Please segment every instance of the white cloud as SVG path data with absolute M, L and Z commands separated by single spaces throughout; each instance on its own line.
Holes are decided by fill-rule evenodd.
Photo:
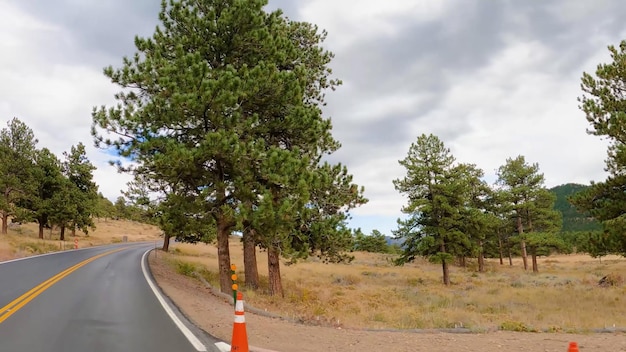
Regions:
M 442 17 L 451 2 L 442 0 L 424 0 L 420 1 L 404 0 L 390 0 L 386 1 L 372 0 L 364 0 L 356 2 L 329 0 L 311 0 L 299 9 L 299 15 L 302 19 L 315 23 L 321 28 L 332 34 L 329 38 L 329 44 L 336 50 L 341 50 L 360 41 L 364 41 L 373 36 L 380 37 L 397 35 L 403 29 L 401 20 L 408 19 L 415 22 L 433 21 Z
M 373 100 L 355 104 L 350 115 L 345 116 L 344 118 L 360 122 L 365 122 L 375 120 L 383 120 L 387 116 L 397 114 L 405 114 L 409 113 L 417 107 L 424 99 L 423 99 L 407 92 L 398 92 L 398 94 L 382 96 Z
M 353 213 L 361 216 L 366 215 L 398 216 L 400 208 L 405 202 L 404 198 L 396 191 L 393 185 L 392 180 L 403 177 L 404 170 L 398 162 L 399 158 L 388 156 L 373 158 L 364 155 L 364 161 L 348 169 L 354 176 L 355 183 L 365 186 L 365 197 L 370 200 L 367 204 L 354 210 Z
M 327 47 L 337 54 L 332 65 L 345 83 L 337 93 L 329 93 L 328 112 L 332 112 L 335 135 L 345 146 L 331 158 L 348 165 L 356 183 L 365 186 L 370 203 L 352 212 L 362 221 L 375 219 L 391 227 L 389 219 L 402 216 L 400 210 L 406 201 L 393 187 L 392 180 L 403 177 L 405 171 L 397 162 L 407 154 L 410 143 L 421 133 L 435 133 L 441 137 L 459 161 L 475 163 L 484 170 L 491 182 L 496 168 L 507 158 L 522 154 L 531 162 L 538 162 L 549 186 L 567 182 L 585 182 L 604 179 L 603 165 L 607 143 L 584 132 L 588 125 L 575 100 L 580 95 L 579 80 L 583 71 L 593 72 L 597 63 L 610 61 L 605 47 L 626 37 L 626 31 L 621 28 L 620 1 L 601 0 L 590 5 L 584 1 L 558 1 L 553 5 L 506 2 L 491 3 L 433 0 L 421 1 L 401 0 L 352 2 L 331 0 L 282 1 L 295 11 L 288 16 L 314 23 L 329 31 Z M 92 105 L 112 104 L 115 88 L 101 73 L 101 63 L 121 58 L 134 34 L 153 28 L 154 8 L 145 4 L 127 8 L 124 25 L 116 26 L 114 36 L 93 23 L 81 22 L 77 12 L 66 16 L 59 10 L 54 17 L 43 11 L 29 13 L 8 2 L 0 15 L 0 120 L 19 117 L 32 127 L 43 145 L 59 155 L 81 140 L 88 148 L 88 156 L 99 169 L 94 173 L 102 192 L 109 198 L 116 198 L 129 179 L 107 164 L 110 156 L 93 148 L 89 132 Z M 121 0 L 104 4 L 82 4 L 81 10 L 112 16 Z M 119 23 L 110 18 L 99 18 L 100 23 Z M 128 43 L 121 45 L 119 38 L 128 38 Z
M 18 68 L 30 63 L 42 62 L 43 59 L 42 52 L 38 50 L 38 45 L 44 45 L 49 39 L 58 38 L 61 31 L 58 27 L 42 22 L 25 13 L 8 3 L 3 5 L 3 9 L 0 13 L 0 53 L 0 62 L 4 70 Z
M 551 61 L 557 59 L 556 54 L 538 42 L 518 42 L 510 45 L 494 56 L 489 65 L 480 70 L 461 77 L 456 76 L 442 104 L 443 108 L 426 118 L 434 131 L 443 131 L 449 123 L 469 121 L 469 128 L 459 137 L 447 144 L 459 161 L 474 163 L 484 169 L 489 178 L 494 179 L 495 170 L 504 163 L 506 158 L 524 155 L 528 162 L 538 162 L 549 186 L 570 182 L 588 183 L 591 179 L 599 180 L 604 177 L 602 167 L 607 144 L 586 134 L 587 121 L 577 107 L 576 99 L 579 94 L 578 82 L 580 73 L 570 77 L 557 76 L 549 70 Z
M 102 74 L 100 70 L 84 65 L 69 65 L 54 59 L 58 57 L 51 50 L 71 51 L 74 49 L 61 28 L 46 23 L 29 16 L 8 4 L 0 14 L 0 95 L 0 121 L 7 121 L 15 116 L 28 125 L 34 132 L 39 141 L 38 148 L 46 147 L 63 160 L 62 153 L 80 142 L 86 145 L 88 156 L 98 169 L 93 175 L 104 195 L 110 198 L 116 198 L 129 178 L 127 175 L 119 175 L 114 168 L 108 165 L 109 157 L 93 147 L 93 141 L 90 135 L 91 111 L 94 104 L 111 103 L 115 89 Z M 7 127 L 4 122 L 0 128 Z

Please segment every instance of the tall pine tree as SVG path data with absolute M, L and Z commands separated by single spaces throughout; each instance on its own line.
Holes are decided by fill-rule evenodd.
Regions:
M 34 136 L 32 129 L 19 119 L 14 118 L 7 123 L 7 127 L 0 131 L 0 215 L 2 219 L 1 233 L 6 235 L 8 226 L 8 218 L 19 212 L 18 203 L 29 195 L 34 193 L 36 188 L 36 183 L 34 177 L 34 161 L 36 153 L 36 145 L 38 141 Z
M 86 155 L 85 146 L 79 142 L 76 146 L 72 146 L 70 152 L 64 152 L 65 159 L 63 166 L 64 173 L 71 184 L 69 196 L 75 206 L 74 211 L 71 217 L 70 224 L 73 236 L 77 228 L 87 234 L 90 229 L 94 229 L 93 215 L 97 214 L 98 196 L 98 187 L 93 180 L 93 172 L 96 168 L 89 160 Z
M 590 134 L 603 137 L 610 141 L 606 163 L 606 170 L 610 174 L 605 181 L 592 183 L 591 187 L 573 197 L 572 201 L 579 210 L 589 212 L 592 216 L 603 224 L 605 234 L 597 237 L 604 238 L 603 243 L 611 243 L 611 252 L 626 254 L 626 185 L 626 97 L 624 93 L 624 87 L 626 83 L 626 41 L 622 41 L 618 47 L 612 46 L 608 47 L 612 62 L 600 64 L 596 67 L 595 75 L 583 73 L 581 87 L 584 93 L 579 99 L 581 108 L 591 126 Z
M 122 171 L 145 172 L 145 176 L 169 184 L 183 184 L 185 199 L 194 199 L 186 213 L 211 219 L 216 228 L 221 291 L 230 291 L 230 267 L 229 236 L 251 210 L 265 212 L 261 218 L 270 225 L 254 240 L 268 244 L 272 255 L 284 253 L 281 239 L 289 236 L 288 225 L 293 223 L 297 207 L 303 207 L 308 201 L 307 181 L 312 177 L 311 165 L 325 153 L 339 146 L 330 135 L 330 121 L 323 118 L 318 104 L 323 98 L 323 89 L 334 84 L 328 78 L 326 55 L 317 44 L 321 36 L 309 35 L 312 27 L 287 21 L 280 12 L 265 13 L 266 0 L 183 0 L 162 2 L 161 23 L 151 38 L 136 38 L 137 52 L 133 58 L 125 58 L 121 69 L 106 68 L 104 73 L 123 90 L 115 96 L 120 104 L 114 107 L 94 109 L 93 117 L 95 141 L 116 150 L 124 157 L 132 158 L 140 168 L 126 168 L 118 164 Z M 114 133 L 115 139 L 105 139 L 102 130 Z
M 404 220 L 398 220 L 399 228 L 395 232 L 396 238 L 404 239 L 402 255 L 396 263 L 401 264 L 413 260 L 418 256 L 424 256 L 442 264 L 442 278 L 445 285 L 450 285 L 449 267 L 455 255 L 464 255 L 471 245 L 468 236 L 462 231 L 461 210 L 466 206 L 467 184 L 462 181 L 471 178 L 463 175 L 467 168 L 461 165 L 455 166 L 455 160 L 450 151 L 437 136 L 421 134 L 410 147 L 407 157 L 399 162 L 406 170 L 406 177 L 394 181 L 395 188 L 408 197 L 408 204 L 401 209 L 409 217 Z

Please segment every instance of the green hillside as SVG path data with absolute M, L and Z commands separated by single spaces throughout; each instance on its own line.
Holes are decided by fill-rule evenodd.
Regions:
M 551 188 L 550 191 L 556 195 L 555 209 L 562 213 L 563 221 L 563 226 L 562 231 L 566 232 L 587 231 L 600 230 L 601 226 L 598 222 L 590 218 L 585 214 L 578 212 L 574 206 L 567 200 L 567 198 L 589 187 L 590 186 L 570 183 Z

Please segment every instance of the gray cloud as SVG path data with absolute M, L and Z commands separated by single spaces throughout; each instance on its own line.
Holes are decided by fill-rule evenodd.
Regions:
M 347 149 L 351 144 L 360 145 L 359 141 L 371 141 L 372 148 L 381 153 L 384 149 L 415 138 L 420 132 L 410 128 L 418 121 L 422 121 L 438 109 L 449 109 L 444 105 L 446 95 L 463 76 L 489 66 L 495 54 L 506 48 L 512 40 L 535 41 L 552 51 L 551 61 L 541 61 L 542 67 L 534 67 L 537 71 L 553 75 L 581 75 L 581 67 L 591 54 L 597 52 L 597 41 L 591 38 L 596 35 L 607 36 L 619 32 L 622 18 L 626 18 L 626 7 L 618 1 L 606 1 L 593 7 L 592 11 L 583 10 L 574 18 L 564 16 L 563 11 L 568 11 L 569 1 L 553 2 L 511 2 L 466 1 L 449 11 L 439 20 L 431 22 L 417 22 L 401 14 L 392 21 L 402 29 L 397 35 L 369 36 L 337 53 L 333 65 L 337 74 L 351 90 L 343 95 L 341 86 L 338 92 L 330 95 L 328 112 L 333 118 L 336 134 Z M 358 121 L 353 113 L 358 104 L 397 94 L 414 94 L 416 100 L 424 100 L 410 112 L 398 113 L 394 112 L 382 113 L 373 121 Z M 433 130 L 444 140 L 452 141 L 471 130 L 467 121 L 468 115 L 443 116 L 449 122 Z M 332 51 L 332 39 L 342 33 L 330 33 L 330 48 Z M 511 79 L 516 76 L 519 72 L 511 72 Z M 427 126 L 433 122 L 424 121 Z
M 331 66 L 345 84 L 335 92 L 329 92 L 326 115 L 332 117 L 335 136 L 344 146 L 328 160 L 346 163 L 357 181 L 365 186 L 372 203 L 358 210 L 358 214 L 385 214 L 398 217 L 402 199 L 393 188 L 390 180 L 403 176 L 397 160 L 404 158 L 410 145 L 420 133 L 435 133 L 465 162 L 475 163 L 489 174 L 509 157 L 523 154 L 531 161 L 539 161 L 549 183 L 601 179 L 605 145 L 584 133 L 586 121 L 576 107 L 579 79 L 583 71 L 592 72 L 599 60 L 607 60 L 606 45 L 618 43 L 625 35 L 626 2 L 618 0 L 493 1 L 477 0 L 439 0 L 448 5 L 441 14 L 418 16 L 409 10 L 412 2 L 400 0 L 385 2 L 364 1 L 357 6 L 399 7 L 404 3 L 408 8 L 374 17 L 393 30 L 372 32 L 374 18 L 357 18 L 360 12 L 329 0 L 270 0 L 267 9 L 282 8 L 287 17 L 331 26 L 326 46 L 337 55 Z M 15 87 L 0 86 L 0 111 L 28 116 L 34 128 L 42 130 L 42 142 L 55 139 L 55 131 L 65 131 L 64 145 L 80 140 L 91 145 L 88 127 L 90 106 L 110 102 L 113 90 L 99 72 L 105 65 L 121 65 L 121 56 L 134 54 L 134 35 L 150 36 L 156 26 L 160 0 L 134 0 L 86 1 L 8 0 L 40 21 L 57 26 L 61 31 L 38 31 L 36 37 L 22 38 L 39 57 L 31 67 L 0 67 L 0 77 L 11 77 L 15 71 L 22 75 L 10 81 Z M 121 180 L 103 165 L 98 175 L 104 185 L 108 179 Z M 57 64 L 66 66 L 52 76 Z M 107 156 L 97 155 L 96 159 L 103 164 Z M 120 184 L 106 186 L 117 192 Z
M 52 53 L 63 57 L 66 62 L 83 64 L 87 62 L 100 68 L 114 63 L 111 61 L 121 62 L 121 56 L 134 54 L 134 36 L 139 35 L 143 36 L 150 35 L 158 22 L 158 13 L 160 9 L 160 1 L 152 0 L 138 0 L 128 1 L 118 0 L 96 1 L 81 1 L 61 0 L 57 1 L 37 0 L 23 0 L 14 2 L 18 7 L 36 17 L 64 29 L 69 40 L 75 43 L 77 49 L 72 53 Z

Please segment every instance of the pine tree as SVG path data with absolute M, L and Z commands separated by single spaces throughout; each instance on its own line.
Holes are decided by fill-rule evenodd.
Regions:
M 471 246 L 466 249 L 468 255 L 475 256 L 478 260 L 479 268 L 479 272 L 484 272 L 485 243 L 489 238 L 492 233 L 492 228 L 494 220 L 489 212 L 489 202 L 491 194 L 491 190 L 487 184 L 482 179 L 484 172 L 472 164 L 461 164 L 456 167 L 455 177 L 461 184 L 462 195 L 464 198 L 462 205 L 459 209 L 460 217 L 460 229 L 469 239 Z
M 143 172 L 154 181 L 184 185 L 182 197 L 194 200 L 187 214 L 211 220 L 216 227 L 221 291 L 230 292 L 230 269 L 229 236 L 237 226 L 241 226 L 251 205 L 255 212 L 279 212 L 259 217 L 274 223 L 258 235 L 258 241 L 266 244 L 273 261 L 284 252 L 282 246 L 290 235 L 287 225 L 293 223 L 294 207 L 303 207 L 307 202 L 306 180 L 314 173 L 311 168 L 324 152 L 331 151 L 339 145 L 330 137 L 330 121 L 323 118 L 318 104 L 323 100 L 323 90 L 335 84 L 328 77 L 327 61 L 330 56 L 317 45 L 322 35 L 311 35 L 313 26 L 287 21 L 280 12 L 265 13 L 266 0 L 184 0 L 163 2 L 160 16 L 161 24 L 151 38 L 136 38 L 137 53 L 132 59 L 125 58 L 121 69 L 106 68 L 104 73 L 123 90 L 115 96 L 121 104 L 115 107 L 95 109 L 93 134 L 97 142 L 116 149 L 122 157 L 131 157 L 139 168 L 118 167 L 123 171 Z M 105 139 L 100 130 L 114 133 L 115 139 Z
M 60 228 L 60 240 L 65 241 L 65 230 L 71 227 L 73 220 L 78 212 L 78 199 L 77 197 L 78 193 L 75 184 L 68 178 L 65 176 L 61 178 L 58 191 L 54 193 L 53 197 L 51 200 L 51 208 L 55 210 L 50 216 L 50 223 Z
M 465 169 L 464 165 L 454 166 L 454 159 L 449 150 L 439 138 L 433 135 L 420 135 L 410 148 L 407 157 L 399 162 L 406 168 L 407 174 L 403 179 L 394 180 L 395 189 L 408 196 L 408 204 L 401 210 L 410 217 L 405 220 L 398 220 L 399 228 L 395 232 L 396 238 L 404 238 L 404 249 L 401 257 L 397 260 L 397 264 L 403 264 L 413 260 L 418 256 L 424 256 L 442 264 L 443 280 L 444 285 L 450 285 L 449 266 L 455 255 L 463 255 L 471 245 L 468 237 L 462 230 L 462 222 L 461 209 L 466 206 L 467 185 L 462 181 L 465 177 L 463 173 Z
M 528 229 L 524 219 L 530 208 L 534 207 L 533 202 L 537 194 L 544 184 L 544 176 L 540 173 L 538 164 L 529 165 L 523 156 L 519 156 L 514 159 L 508 158 L 505 164 L 498 169 L 498 184 L 504 188 L 506 199 L 503 199 L 515 213 L 516 229 L 520 245 L 523 260 L 524 270 L 528 270 L 526 243 L 524 233 L 532 229 Z M 532 228 L 532 222 L 529 226 Z
M 36 153 L 34 179 L 36 186 L 35 192 L 27 197 L 24 201 L 28 204 L 24 207 L 30 210 L 32 218 L 38 223 L 38 235 L 40 239 L 43 239 L 45 227 L 49 227 L 55 212 L 59 211 L 55 199 L 62 190 L 64 179 L 59 159 L 51 152 L 46 147 Z
M 512 211 L 509 204 L 506 202 L 507 196 L 506 192 L 502 190 L 492 188 L 490 191 L 485 203 L 488 226 L 488 232 L 494 234 L 495 246 L 497 249 L 500 265 L 504 265 L 504 255 L 505 249 L 509 260 L 509 265 L 512 266 L 511 244 L 509 240 L 511 231 L 514 227 L 511 222 L 512 215 Z
M 504 165 L 498 169 L 498 184 L 502 186 L 503 196 L 508 208 L 513 209 L 517 233 L 517 240 L 519 241 L 525 270 L 528 270 L 527 255 L 527 234 L 535 232 L 550 233 L 555 233 L 561 230 L 561 217 L 559 212 L 554 210 L 555 196 L 544 187 L 544 175 L 540 173 L 538 164 L 528 164 L 523 156 L 519 156 L 514 159 L 509 158 Z M 533 272 L 537 272 L 536 252 L 537 246 L 533 246 L 532 257 Z M 547 242 L 542 239 L 533 242 L 538 243 L 542 241 Z M 533 238 L 538 237 L 533 234 Z
M 626 189 L 626 99 L 623 88 L 626 81 L 626 41 L 622 41 L 618 47 L 608 46 L 612 62 L 600 64 L 596 67 L 595 75 L 583 73 L 581 85 L 584 94 L 579 98 L 580 108 L 585 114 L 587 121 L 591 124 L 590 134 L 603 137 L 610 141 L 606 163 L 606 170 L 610 174 L 604 182 L 591 183 L 591 187 L 573 197 L 572 202 L 581 211 L 588 211 L 594 218 L 602 223 L 605 235 L 605 243 L 612 243 L 616 245 L 615 251 L 626 255 L 626 193 L 622 190 Z
M 7 123 L 7 128 L 0 130 L 0 214 L 2 218 L 2 222 L 1 233 L 6 235 L 8 227 L 8 217 L 16 214 L 19 210 L 17 203 L 26 198 L 28 194 L 32 194 L 36 188 L 33 172 L 34 172 L 34 162 L 38 140 L 34 136 L 33 131 L 23 122 L 16 118 L 14 118 Z
M 267 86 L 265 95 L 277 94 L 284 99 L 282 104 L 274 104 L 268 105 L 258 100 L 250 100 L 250 110 L 256 112 L 261 122 L 251 136 L 264 141 L 256 145 L 266 149 L 259 155 L 264 161 L 253 159 L 248 168 L 254 171 L 249 187 L 251 191 L 246 195 L 251 198 L 243 203 L 244 212 L 251 213 L 257 207 L 258 195 L 272 188 L 274 203 L 285 201 L 292 203 L 294 199 L 301 199 L 298 203 L 300 207 L 306 203 L 306 198 L 313 193 L 321 194 L 314 189 L 324 186 L 312 180 L 320 175 L 320 171 L 328 171 L 332 169 L 318 164 L 322 155 L 337 150 L 339 145 L 330 134 L 331 125 L 329 120 L 322 118 L 320 106 L 324 104 L 324 90 L 333 89 L 341 82 L 329 78 L 332 72 L 327 66 L 334 55 L 321 47 L 321 43 L 325 40 L 326 32 L 319 32 L 317 27 L 308 23 L 285 20 L 281 26 L 293 47 L 284 57 L 275 57 L 279 70 L 288 72 L 296 68 L 302 69 L 303 94 L 294 97 L 293 92 L 285 91 L 283 85 L 270 82 Z M 247 287 L 258 287 L 258 276 L 256 266 L 256 246 L 266 247 L 268 243 L 277 248 L 268 250 L 268 256 L 274 256 L 278 253 L 293 260 L 308 255 L 307 251 L 317 249 L 308 247 L 309 242 L 301 239 L 310 235 L 298 234 L 297 230 L 290 236 L 280 236 L 283 240 L 274 241 L 277 235 L 267 233 L 267 227 L 263 229 L 254 228 L 252 220 L 243 224 L 244 260 Z M 287 172 L 292 175 L 299 175 L 300 179 L 289 185 L 285 183 L 277 184 L 268 175 L 280 173 Z M 281 286 L 273 281 L 279 279 L 278 258 L 268 258 L 271 263 L 269 276 L 271 285 L 277 289 Z M 329 249 L 323 253 L 335 253 L 342 250 L 334 245 L 342 246 L 343 240 L 324 242 Z M 291 208 L 295 215 L 288 216 L 304 222 L 306 209 L 299 210 L 292 205 Z M 328 238 L 337 239 L 345 236 L 347 231 L 338 231 L 336 229 L 327 231 Z M 266 160 L 295 160 L 271 165 Z M 292 165 L 292 170 L 284 169 L 284 165 Z M 280 153 L 280 157 L 266 158 Z M 315 201 L 306 204 L 310 208 Z M 352 201 L 346 198 L 346 205 Z M 307 226 L 296 226 L 302 229 Z M 332 178 L 333 174 L 325 177 Z
M 71 222 L 72 235 L 75 235 L 76 228 L 88 234 L 89 229 L 95 228 L 92 216 L 96 214 L 97 210 L 98 196 L 98 187 L 93 180 L 93 172 L 96 168 L 89 160 L 86 155 L 85 146 L 79 142 L 76 146 L 72 146 L 69 153 L 64 152 L 65 160 L 63 164 L 64 173 L 72 185 L 74 185 L 70 192 L 70 197 L 75 205 L 75 211 L 72 215 Z

